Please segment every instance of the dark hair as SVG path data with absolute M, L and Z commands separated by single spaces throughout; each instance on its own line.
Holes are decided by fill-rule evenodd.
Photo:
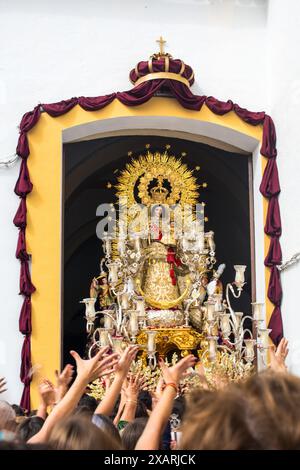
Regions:
M 91 420 L 94 413 L 93 412 L 89 407 L 85 406 L 77 406 L 74 410 L 73 415 L 79 416 L 84 416 L 90 419 Z
M 146 390 L 143 390 L 139 392 L 138 399 L 141 402 L 146 406 L 147 410 L 152 410 L 152 398 L 150 392 Z
M 111 435 L 121 446 L 121 438 L 118 430 L 111 419 L 107 416 L 102 414 L 94 414 L 92 418 L 92 423 L 96 425 L 99 429 L 105 433 Z
M 13 409 L 14 410 L 17 417 L 24 416 L 26 416 L 27 412 L 25 409 L 18 405 L 14 404 L 12 405 L 11 405 Z
M 176 414 L 180 420 L 182 420 L 186 408 L 186 404 L 185 397 L 181 395 L 182 396 L 178 396 L 174 401 L 173 405 L 172 414 Z
M 78 407 L 83 407 L 87 408 L 94 413 L 94 412 L 96 409 L 98 404 L 97 400 L 93 397 L 86 394 L 83 394 L 78 403 Z
M 121 436 L 123 444 L 125 450 L 134 450 L 137 443 L 140 437 L 144 430 L 148 420 L 148 418 L 142 417 L 140 417 L 129 423 L 126 426 L 122 432 Z
M 142 401 L 138 400 L 136 408 L 135 417 L 136 418 L 140 418 L 144 417 L 147 418 L 148 416 L 148 414 L 147 409 L 145 405 Z
M 18 438 L 25 442 L 26 442 L 33 436 L 39 432 L 43 425 L 44 421 L 41 417 L 35 416 L 27 418 L 17 426 L 17 434 Z

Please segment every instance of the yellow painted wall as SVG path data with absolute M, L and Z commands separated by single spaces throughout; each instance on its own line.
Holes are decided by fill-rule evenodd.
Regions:
M 134 107 L 127 107 L 116 100 L 100 111 L 88 112 L 81 109 L 78 105 L 65 115 L 53 118 L 43 112 L 38 123 L 29 133 L 30 156 L 28 160 L 29 171 L 34 187 L 32 193 L 28 195 L 27 202 L 28 214 L 27 237 L 27 251 L 32 254 L 32 280 L 37 290 L 32 296 L 32 364 L 40 367 L 34 376 L 31 389 L 32 403 L 33 408 L 37 406 L 38 401 L 37 390 L 37 383 L 44 376 L 54 380 L 54 370 L 60 368 L 60 340 L 61 330 L 60 326 L 61 282 L 61 219 L 62 155 L 62 131 L 67 128 L 93 121 L 118 117 L 137 116 L 172 116 L 209 122 L 225 126 L 255 138 L 260 141 L 262 136 L 262 127 L 246 124 L 232 112 L 224 116 L 218 116 L 214 114 L 204 105 L 200 112 L 190 111 L 183 108 L 176 100 L 168 98 L 152 98 L 148 103 Z M 272 313 L 272 304 L 267 300 L 267 317 Z M 269 241 L 265 236 L 265 252 L 267 252 Z M 264 219 L 267 211 L 267 200 L 264 204 Z M 266 159 L 262 157 L 262 168 L 266 166 Z M 268 282 L 269 274 L 266 269 L 266 287 Z

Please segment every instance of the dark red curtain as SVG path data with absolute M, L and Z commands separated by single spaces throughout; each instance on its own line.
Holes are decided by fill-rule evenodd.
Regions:
M 19 127 L 20 133 L 16 152 L 22 158 L 19 176 L 15 186 L 15 192 L 21 199 L 14 221 L 15 226 L 19 228 L 19 233 L 16 256 L 21 261 L 20 280 L 20 293 L 25 297 L 20 314 L 20 330 L 24 337 L 20 377 L 24 385 L 24 389 L 21 401 L 21 406 L 30 410 L 31 352 L 30 340 L 31 334 L 31 295 L 36 290 L 31 281 L 29 262 L 30 257 L 26 249 L 26 219 L 27 215 L 26 198 L 33 188 L 28 169 L 27 160 L 30 153 L 27 134 L 37 123 L 42 111 L 55 118 L 68 112 L 78 105 L 86 111 L 94 111 L 102 109 L 116 99 L 127 106 L 137 106 L 148 101 L 160 90 L 168 91 L 184 108 L 198 112 L 204 104 L 214 113 L 218 115 L 223 115 L 233 111 L 245 122 L 252 125 L 263 125 L 263 139 L 260 153 L 268 159 L 260 187 L 261 194 L 269 200 L 269 204 L 265 226 L 265 232 L 270 238 L 270 247 L 264 263 L 271 269 L 271 275 L 268 290 L 268 297 L 275 306 L 268 326 L 272 329 L 271 338 L 277 345 L 283 335 L 282 317 L 280 308 L 282 295 L 279 271 L 277 267 L 281 262 L 281 251 L 279 239 L 281 232 L 281 223 L 278 199 L 280 189 L 276 159 L 277 154 L 275 127 L 271 117 L 262 112 L 251 112 L 235 104 L 230 100 L 223 102 L 211 97 L 194 95 L 188 86 L 180 82 L 167 79 L 158 79 L 142 83 L 129 91 L 114 93 L 105 96 L 72 98 L 55 103 L 38 105 L 34 109 L 23 116 Z M 178 73 L 181 66 L 181 61 L 174 61 L 172 72 Z M 191 69 L 187 68 L 185 72 L 185 78 L 190 77 Z

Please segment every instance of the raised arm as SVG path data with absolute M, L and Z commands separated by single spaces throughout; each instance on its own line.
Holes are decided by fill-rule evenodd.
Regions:
M 108 350 L 108 347 L 101 349 L 95 356 L 95 357 L 89 360 L 83 360 L 75 351 L 71 351 L 71 355 L 75 358 L 77 369 L 77 376 L 74 382 L 66 394 L 53 410 L 46 420 L 44 425 L 40 431 L 27 442 L 31 443 L 39 443 L 47 440 L 56 422 L 68 416 L 73 411 L 82 395 L 85 391 L 87 385 L 103 374 L 112 373 L 118 362 L 118 354 L 114 354 L 104 357 Z
M 169 368 L 168 368 L 162 360 L 160 363 L 165 384 L 165 387 L 161 396 L 155 408 L 155 412 L 152 412 L 145 428 L 136 446 L 135 450 L 157 450 L 159 447 L 160 440 L 172 410 L 174 400 L 176 396 L 179 383 L 183 373 L 190 367 L 195 364 L 196 359 L 193 355 L 189 355 L 182 359 L 175 365 Z
M 131 345 L 123 352 L 116 368 L 115 377 L 111 385 L 105 394 L 103 398 L 95 411 L 95 414 L 103 414 L 109 416 L 112 414 L 114 407 L 122 388 L 123 383 L 127 376 L 130 366 L 136 355 L 139 348 L 140 347 Z
M 121 418 L 122 421 L 130 422 L 134 420 L 138 401 L 139 390 L 140 391 L 143 384 L 144 378 L 137 374 L 135 377 L 131 375 L 128 382 L 127 386 L 125 389 L 125 394 L 126 400 L 124 409 Z

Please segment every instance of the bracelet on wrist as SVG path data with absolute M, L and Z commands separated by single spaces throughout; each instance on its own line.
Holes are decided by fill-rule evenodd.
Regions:
M 178 392 L 178 388 L 176 384 L 177 383 L 170 382 L 165 384 L 165 388 L 168 386 L 173 387 L 177 394 Z
M 132 403 L 137 404 L 137 400 L 130 400 L 130 399 L 125 402 L 127 403 Z

